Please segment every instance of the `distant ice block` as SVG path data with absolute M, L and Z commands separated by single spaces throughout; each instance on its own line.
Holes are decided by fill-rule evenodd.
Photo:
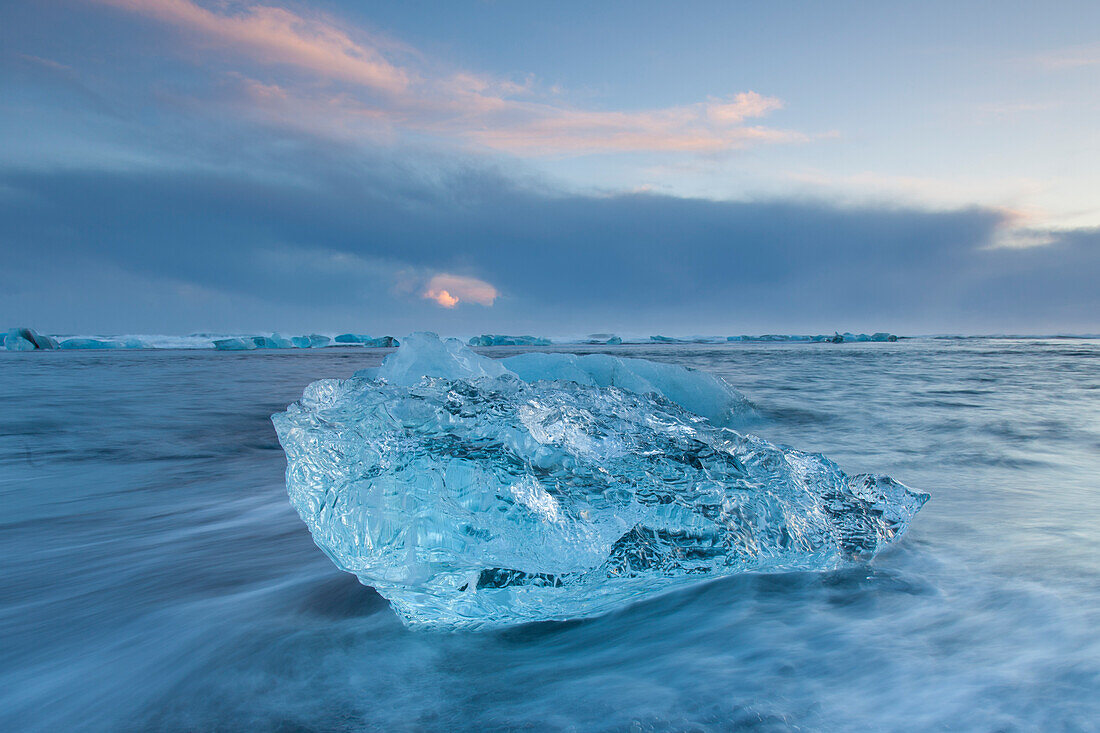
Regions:
M 17 330 L 13 330 L 5 333 L 3 341 L 5 348 L 10 351 L 32 351 L 38 348 L 33 341 L 25 337 Z
M 470 346 L 477 346 L 481 347 L 492 346 L 546 346 L 552 343 L 550 339 L 526 335 L 520 336 L 494 335 L 487 334 L 471 338 L 468 342 Z
M 283 337 L 279 333 L 274 333 L 269 337 L 258 337 L 263 339 L 263 348 L 287 349 L 294 348 L 294 346 L 291 340 Z
M 659 335 L 650 336 L 650 343 L 669 344 L 700 344 L 719 343 L 723 341 L 722 337 L 708 336 L 695 336 L 682 338 Z
M 369 340 L 369 336 L 358 334 L 347 333 L 338 335 L 334 339 L 335 343 L 342 344 L 356 344 L 361 343 L 362 340 Z
M 843 334 L 837 333 L 831 336 L 823 335 L 791 335 L 769 334 L 752 336 L 748 335 L 734 336 L 727 337 L 727 341 L 734 342 L 826 342 L 835 343 L 858 342 L 894 342 L 898 340 L 897 336 L 883 332 L 879 332 L 872 335 L 847 333 Z
M 586 337 L 578 341 L 578 343 L 596 345 L 619 345 L 623 343 L 622 338 L 614 334 L 604 333 L 597 333 L 595 334 L 590 334 Z
M 300 343 L 299 339 L 304 339 L 305 345 L 300 348 L 322 348 L 328 346 L 332 341 L 331 337 L 315 334 L 310 335 L 293 339 L 294 343 L 296 346 Z
M 251 350 L 257 349 L 258 347 L 254 339 L 250 337 L 243 337 L 241 338 L 236 338 L 218 339 L 213 341 L 215 349 L 228 351 Z
M 103 339 L 89 338 L 69 338 L 60 342 L 59 348 L 67 350 L 74 349 L 82 350 L 115 349 L 122 348 L 121 344 L 117 342 Z
M 247 336 L 213 340 L 215 349 L 232 351 L 266 349 L 287 349 L 299 347 L 296 339 L 287 339 L 275 333 L 270 336 Z
M 416 333 L 368 377 L 314 382 L 297 402 L 272 418 L 289 463 L 286 474 L 289 497 L 320 547 L 340 567 L 377 589 L 406 623 L 416 628 L 473 628 L 596 615 L 676 587 L 735 573 L 829 570 L 869 558 L 902 536 L 927 497 L 881 475 L 848 476 L 822 456 L 774 446 L 763 439 L 718 427 L 656 393 L 640 394 L 619 387 L 582 383 L 591 376 L 586 366 L 560 364 L 558 379 L 525 382 L 499 363 L 473 353 L 459 342 Z
M 865 334 L 855 334 L 846 332 L 839 337 L 845 342 L 854 342 L 858 343 L 869 342 L 895 342 L 899 338 L 895 335 L 883 332 L 878 332 L 871 335 Z M 834 340 L 837 338 L 834 335 Z
M 5 333 L 3 338 L 5 349 L 15 351 L 44 350 L 58 349 L 58 342 L 50 337 L 40 334 L 29 328 L 15 328 Z
M 756 342 L 821 342 L 826 341 L 828 337 L 824 336 L 794 335 L 766 334 L 754 336 L 746 335 L 728 337 L 727 341 Z
M 346 333 L 336 336 L 334 340 L 338 344 L 357 344 L 367 348 L 389 348 L 398 346 L 399 342 L 391 336 L 373 338 L 367 335 Z

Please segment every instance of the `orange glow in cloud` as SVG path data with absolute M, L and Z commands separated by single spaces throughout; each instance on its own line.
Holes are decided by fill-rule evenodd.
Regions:
M 440 305 L 445 308 L 452 308 L 456 306 L 459 301 L 446 290 L 430 290 L 426 292 L 425 297 L 435 300 Z
M 432 300 L 441 306 L 448 309 L 456 307 L 459 303 L 464 301 L 476 303 L 485 306 L 492 306 L 499 294 L 496 288 L 487 282 L 476 278 L 453 275 L 446 273 L 441 273 L 432 277 L 422 294 L 423 298 Z

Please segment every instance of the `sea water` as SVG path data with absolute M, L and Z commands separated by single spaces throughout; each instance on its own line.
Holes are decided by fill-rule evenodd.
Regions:
M 866 565 L 838 572 L 737 576 L 680 590 L 595 619 L 527 625 L 489 632 L 419 633 L 406 630 L 381 597 L 331 565 L 286 500 L 284 458 L 269 420 L 314 380 L 377 365 L 389 350 L 265 352 L 168 351 L 0 352 L 0 551 L 0 730 L 362 730 L 807 730 L 1094 730 L 1100 708 L 1100 340 L 916 339 L 882 344 L 742 344 L 569 347 L 569 352 L 614 354 L 691 366 L 721 375 L 756 404 L 761 422 L 752 429 L 773 442 L 825 453 L 849 473 L 880 472 L 933 495 L 899 546 Z M 562 348 L 482 348 L 492 357 Z

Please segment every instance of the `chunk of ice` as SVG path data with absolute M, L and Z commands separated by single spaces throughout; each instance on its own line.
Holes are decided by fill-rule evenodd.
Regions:
M 122 344 L 117 342 L 103 339 L 87 338 L 69 338 L 60 342 L 59 348 L 67 350 L 73 349 L 82 350 L 116 349 L 122 348 Z
M 398 341 L 391 336 L 373 338 L 367 335 L 346 333 L 335 336 L 335 342 L 339 344 L 357 344 L 367 348 L 386 348 L 395 347 L 399 345 Z
M 254 350 L 258 348 L 255 340 L 250 337 L 244 337 L 240 338 L 236 338 L 218 339 L 213 341 L 215 349 L 220 350 L 232 351 L 247 350 Z
M 52 350 L 58 348 L 58 343 L 54 338 L 37 333 L 34 329 L 26 328 L 14 328 L 5 334 L 3 340 L 6 349 L 16 351 L 39 350 Z
M 475 354 L 458 342 L 415 333 L 371 377 L 318 381 L 273 421 L 289 462 L 286 475 L 290 499 L 321 548 L 340 567 L 377 589 L 409 626 L 446 629 L 482 627 L 596 615 L 672 588 L 734 573 L 832 569 L 870 557 L 900 537 L 928 497 L 883 476 L 848 476 L 822 456 L 784 448 L 712 424 L 655 393 L 641 394 L 616 386 L 599 386 L 586 367 L 561 362 L 559 379 L 524 382 L 500 363 Z
M 38 348 L 34 342 L 24 337 L 20 332 L 14 330 L 5 333 L 3 341 L 5 349 L 12 351 L 32 351 Z
M 491 335 L 487 334 L 471 338 L 468 342 L 470 346 L 477 346 L 481 347 L 492 346 L 546 346 L 552 343 L 550 339 L 525 335 L 521 336 Z

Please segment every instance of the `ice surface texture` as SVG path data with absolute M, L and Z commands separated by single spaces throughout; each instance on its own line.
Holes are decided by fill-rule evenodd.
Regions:
M 323 380 L 308 386 L 301 400 L 272 418 L 288 459 L 287 481 L 290 498 L 320 546 L 338 566 L 379 591 L 408 625 L 423 628 L 471 628 L 596 615 L 680 585 L 731 574 L 754 571 L 827 570 L 868 558 L 899 537 L 928 497 L 883 476 L 847 476 L 822 456 L 777 447 L 761 439 L 717 426 L 660 395 L 560 379 L 525 382 L 499 363 L 474 354 L 459 343 L 414 334 L 380 369 L 349 380 Z

